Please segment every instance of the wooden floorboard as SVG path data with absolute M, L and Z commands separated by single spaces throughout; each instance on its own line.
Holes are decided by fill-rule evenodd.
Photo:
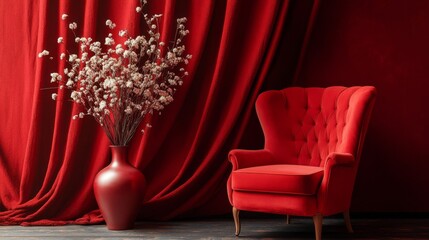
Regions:
M 133 230 L 121 231 L 108 231 L 104 225 L 93 225 L 87 226 L 71 225 L 52 227 L 32 227 L 10 226 L 0 226 L 0 240 L 16 240 L 20 239 L 33 240 L 69 239 L 92 240 L 101 240 L 153 239 L 274 239 L 314 239 L 314 228 L 311 218 L 292 218 L 290 226 L 285 224 L 286 218 L 270 218 L 242 219 L 242 230 L 239 238 L 234 237 L 234 225 L 232 219 L 227 218 L 198 220 L 191 220 L 160 222 L 138 222 Z M 352 219 L 352 224 L 355 232 L 350 234 L 347 231 L 342 219 L 338 218 L 324 219 L 322 239 L 429 239 L 429 218 L 404 218 Z

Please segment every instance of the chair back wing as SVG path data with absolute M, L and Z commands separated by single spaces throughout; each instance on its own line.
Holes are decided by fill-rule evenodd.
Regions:
M 326 88 L 310 88 L 292 87 L 281 90 L 272 90 L 260 94 L 256 103 L 256 109 L 265 137 L 265 147 L 284 163 L 317 166 L 324 166 L 326 158 L 331 152 L 351 153 L 359 160 L 362 142 L 367 128 L 367 124 L 375 99 L 375 88 L 371 86 L 353 87 L 334 86 Z

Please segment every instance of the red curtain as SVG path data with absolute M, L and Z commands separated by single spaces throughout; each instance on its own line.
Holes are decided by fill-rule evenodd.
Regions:
M 254 100 L 258 93 L 267 88 L 280 88 L 290 85 L 297 68 L 300 64 L 318 5 L 317 1 L 257 0 L 165 0 L 150 2 L 144 11 L 163 14 L 162 35 L 169 37 L 176 18 L 186 16 L 190 33 L 186 41 L 187 50 L 194 56 L 187 69 L 191 74 L 176 94 L 175 100 L 162 114 L 151 119 L 153 127 L 147 130 L 144 135 L 137 133 L 130 145 L 129 161 L 143 172 L 149 183 L 139 218 L 164 220 L 179 217 L 204 216 L 227 213 L 230 209 L 226 193 L 226 182 L 230 167 L 226 158 L 228 150 L 240 146 L 257 146 L 262 140 L 254 113 Z M 56 42 L 57 37 L 74 38 L 60 18 L 64 12 L 79 25 L 79 34 L 103 40 L 106 34 L 105 20 L 109 18 L 118 25 L 117 29 L 126 29 L 139 34 L 141 19 L 135 10 L 138 0 L 82 0 L 74 1 L 58 0 L 10 1 L 0 1 L 0 181 L 0 224 L 44 225 L 73 223 L 88 224 L 102 221 L 92 191 L 92 183 L 95 176 L 109 161 L 109 142 L 93 119 L 70 120 L 79 109 L 69 101 L 51 101 L 51 94 L 57 91 L 50 82 L 49 74 L 61 68 L 54 60 L 36 58 L 42 49 L 49 49 L 52 55 L 60 55 Z

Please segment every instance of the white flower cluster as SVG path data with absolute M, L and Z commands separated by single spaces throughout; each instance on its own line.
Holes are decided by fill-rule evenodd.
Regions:
M 44 50 L 38 54 L 38 57 L 41 58 L 45 56 L 48 56 L 49 55 L 49 51 L 45 50 Z
M 177 19 L 176 37 L 170 46 L 166 46 L 160 39 L 158 21 L 161 15 L 154 15 L 150 17 L 146 14 L 142 15 L 148 26 L 147 36 L 141 35 L 131 38 L 126 30 L 120 30 L 118 37 L 114 37 L 112 33 L 108 34 L 103 44 L 88 37 L 77 37 L 73 40 L 79 45 L 80 52 L 76 54 L 70 53 L 61 53 L 60 59 L 67 62 L 68 66 L 60 72 L 51 73 L 51 82 L 58 82 L 60 90 L 65 88 L 71 90 L 70 96 L 73 101 L 84 106 L 86 110 L 74 116 L 73 119 L 82 118 L 86 115 L 91 115 L 98 121 L 105 131 L 112 143 L 118 145 L 126 145 L 134 134 L 145 115 L 160 111 L 174 100 L 173 96 L 178 86 L 182 85 L 184 76 L 188 75 L 184 68 L 192 56 L 185 53 L 185 46 L 181 41 L 190 32 L 185 28 L 186 18 Z M 77 23 L 73 22 L 68 25 L 76 36 Z M 105 25 L 112 29 L 117 26 L 111 20 L 107 20 Z M 141 0 L 137 12 L 146 4 L 146 0 Z M 44 50 L 38 55 L 41 57 L 49 55 L 48 51 Z M 62 36 L 57 41 L 60 45 L 66 41 Z M 61 19 L 66 20 L 69 15 L 63 14 Z M 57 92 L 52 95 L 53 100 L 58 98 Z

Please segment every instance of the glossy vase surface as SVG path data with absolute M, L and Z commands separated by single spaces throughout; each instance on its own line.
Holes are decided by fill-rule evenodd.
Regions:
M 107 225 L 107 228 L 111 230 L 122 230 L 134 228 L 134 223 L 139 209 L 142 203 L 146 185 L 146 182 L 143 174 L 137 169 L 128 163 L 127 154 L 128 148 L 124 146 L 111 146 L 111 163 L 97 174 L 94 181 L 94 193 L 99 207 Z

